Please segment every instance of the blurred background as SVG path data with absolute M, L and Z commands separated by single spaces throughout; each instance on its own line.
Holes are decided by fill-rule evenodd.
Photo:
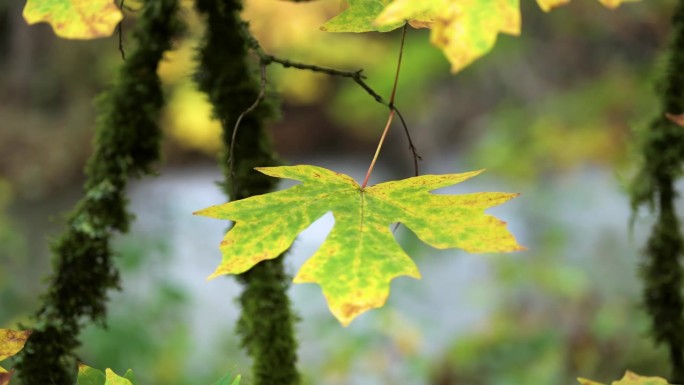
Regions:
M 403 227 L 396 233 L 400 243 L 416 260 L 424 279 L 395 279 L 387 306 L 365 314 L 344 329 L 329 313 L 318 285 L 297 285 L 290 289 L 297 322 L 301 371 L 305 384 L 346 385 L 404 384 L 421 385 L 474 385 L 573 384 L 579 375 L 609 383 L 628 369 L 644 375 L 668 375 L 666 351 L 653 345 L 648 335 L 649 321 L 640 305 L 639 254 L 652 222 L 648 212 L 637 213 L 630 231 L 630 208 L 625 186 L 639 161 L 633 137 L 657 111 L 652 85 L 661 68 L 674 0 L 633 2 L 611 12 L 594 0 L 577 0 L 546 15 L 530 0 L 522 0 L 523 34 L 519 37 L 500 35 L 494 51 L 454 76 L 441 52 L 430 45 L 426 30 L 409 30 L 396 104 L 405 117 L 421 156 L 421 173 L 451 173 L 486 168 L 487 173 L 445 192 L 502 191 L 523 193 L 519 198 L 488 211 L 510 223 L 509 227 L 528 251 L 511 254 L 475 255 L 456 250 L 437 251 L 424 245 Z M 162 120 L 166 138 L 159 175 L 130 184 L 131 208 L 138 218 L 130 234 L 116 237 L 123 291 L 111 293 L 108 329 L 87 328 L 79 357 L 90 366 L 122 372 L 131 367 L 142 384 L 182 385 L 212 383 L 229 371 L 246 375 L 242 383 L 250 385 L 250 363 L 233 331 L 238 312 L 234 299 L 241 289 L 231 277 L 205 281 L 220 260 L 218 245 L 227 223 L 190 215 L 193 211 L 226 201 L 218 189 L 219 124 L 211 119 L 209 105 L 192 83 L 194 49 L 203 29 L 190 1 L 184 1 L 184 16 L 190 28 L 159 69 L 169 101 Z M 21 16 L 23 1 L 2 1 L 0 11 L 0 328 L 29 323 L 51 268 L 48 244 L 63 228 L 63 215 L 80 197 L 84 164 L 90 153 L 95 116 L 93 97 L 105 90 L 122 62 L 117 37 L 90 41 L 60 40 L 46 25 L 26 26 Z M 283 97 L 282 118 L 272 126 L 273 140 L 285 164 L 314 163 L 363 179 L 388 113 L 352 81 L 270 66 L 269 82 Z M 387 98 L 395 69 L 400 33 L 330 34 L 317 28 L 340 10 L 340 0 L 322 0 L 300 4 L 271 0 L 246 0 L 245 17 L 268 52 L 299 61 L 349 70 L 364 69 L 370 85 Z M 371 183 L 412 176 L 412 157 L 400 126 L 395 125 L 383 150 Z M 334 223 L 329 213 L 301 234 L 288 257 L 288 271 L 293 274 L 321 243 Z M 133 2 L 123 25 L 125 48 L 136 16 Z

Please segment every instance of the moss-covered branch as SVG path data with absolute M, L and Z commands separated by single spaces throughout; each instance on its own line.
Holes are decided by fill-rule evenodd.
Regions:
M 108 290 L 118 288 L 119 276 L 113 262 L 110 238 L 113 232 L 124 232 L 128 230 L 131 218 L 126 209 L 125 188 L 128 180 L 150 172 L 152 165 L 159 157 L 161 131 L 156 121 L 164 101 L 156 69 L 164 52 L 170 49 L 172 40 L 181 30 L 177 0 L 147 0 L 143 7 L 134 32 L 137 47 L 123 65 L 115 84 L 99 98 L 97 105 L 100 111 L 96 129 L 95 150 L 86 168 L 87 178 L 84 195 L 69 216 L 67 229 L 52 245 L 54 256 L 54 270 L 47 293 L 43 298 L 43 305 L 37 315 L 33 335 L 25 347 L 18 368 L 25 385 L 73 385 L 76 368 L 73 350 L 79 345 L 78 336 L 84 320 L 104 323 Z
M 666 71 L 658 87 L 661 109 L 651 123 L 648 130 L 643 133 L 642 141 L 645 163 L 632 186 L 632 203 L 635 210 L 641 205 L 648 203 L 657 213 L 657 219 L 647 244 L 642 272 L 645 283 L 644 292 L 645 305 L 652 318 L 652 332 L 657 342 L 667 344 L 670 353 L 672 372 L 670 383 L 684 383 L 684 301 L 682 297 L 683 283 L 682 254 L 684 243 L 675 211 L 675 199 L 677 195 L 674 185 L 675 181 L 682 175 L 682 163 L 684 159 L 684 129 L 667 118 L 666 114 L 684 114 L 684 1 L 678 1 L 672 21 L 672 37 Z
M 206 19 L 207 30 L 198 52 L 199 65 L 195 76 L 200 89 L 207 94 L 214 108 L 214 114 L 221 122 L 223 129 L 223 152 L 221 158 L 225 181 L 223 187 L 226 194 L 234 200 L 268 192 L 274 189 L 276 180 L 257 172 L 253 168 L 257 166 L 269 166 L 277 164 L 266 128 L 266 122 L 274 113 L 274 98 L 268 98 L 243 117 L 233 145 L 232 140 L 236 119 L 256 101 L 260 90 L 257 68 L 249 62 L 246 30 L 244 22 L 240 18 L 241 0 L 196 0 L 197 8 Z M 296 343 L 293 330 L 293 317 L 290 312 L 290 303 L 286 291 L 290 281 L 284 272 L 283 255 L 276 259 L 260 263 L 239 278 L 245 287 L 240 299 L 242 311 L 238 326 L 244 346 L 254 360 L 252 379 L 254 385 L 294 385 L 300 383 L 296 365 Z M 233 160 L 234 170 L 229 167 L 229 158 Z

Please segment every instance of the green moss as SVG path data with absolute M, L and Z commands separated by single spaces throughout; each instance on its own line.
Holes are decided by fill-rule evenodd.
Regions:
M 171 48 L 172 40 L 183 29 L 178 18 L 178 0 L 149 0 L 143 5 L 134 34 L 137 46 L 123 66 L 115 84 L 98 99 L 99 117 L 96 127 L 95 150 L 86 168 L 87 179 L 84 196 L 68 216 L 68 226 L 64 234 L 53 242 L 54 272 L 50 278 L 48 292 L 43 298 L 43 306 L 37 314 L 34 332 L 23 351 L 18 367 L 21 380 L 27 385 L 73 385 L 76 372 L 76 362 L 73 351 L 79 346 L 78 335 L 85 321 L 105 323 L 107 291 L 118 287 L 119 279 L 110 245 L 110 236 L 114 231 L 127 232 L 131 218 L 126 209 L 125 187 L 128 180 L 151 172 L 153 163 L 159 158 L 159 144 L 162 133 L 156 121 L 164 101 L 156 70 L 163 53 Z
M 276 180 L 255 171 L 253 167 L 277 165 L 277 161 L 266 130 L 266 123 L 274 114 L 274 98 L 268 98 L 242 119 L 233 147 L 234 177 L 229 167 L 230 151 L 235 122 L 240 114 L 253 104 L 259 94 L 259 83 L 257 70 L 248 57 L 246 25 L 240 18 L 241 2 L 237 0 L 196 0 L 196 7 L 206 19 L 207 30 L 198 52 L 199 65 L 195 75 L 196 82 L 201 90 L 206 93 L 213 106 L 214 114 L 221 122 L 223 129 L 222 137 L 224 150 L 221 157 L 225 181 L 223 185 L 224 192 L 234 200 L 269 192 L 275 188 Z M 290 280 L 283 270 L 283 255 L 276 259 L 263 262 L 238 278 L 245 288 L 240 298 L 242 313 L 237 327 L 244 345 L 254 361 L 252 380 L 254 385 L 293 385 L 301 383 L 296 368 L 296 343 L 293 332 L 293 319 L 286 291 Z
M 649 130 L 645 130 L 639 138 L 644 156 L 644 164 L 630 188 L 633 210 L 646 203 L 657 212 L 657 219 L 647 244 L 642 271 L 644 282 L 644 301 L 652 320 L 652 332 L 656 341 L 667 345 L 670 352 L 672 371 L 670 383 L 684 383 L 684 301 L 682 297 L 683 282 L 682 254 L 684 242 L 680 229 L 679 220 L 675 215 L 674 202 L 677 195 L 673 184 L 682 174 L 682 163 L 684 159 L 684 129 L 665 118 L 665 113 L 680 114 L 684 112 L 684 2 L 679 1 L 672 20 L 673 34 L 666 71 L 657 88 L 660 99 L 661 109 L 649 126 Z

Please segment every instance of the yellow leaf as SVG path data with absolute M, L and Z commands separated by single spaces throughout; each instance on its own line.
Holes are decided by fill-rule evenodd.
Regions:
M 71 39 L 90 39 L 110 36 L 123 17 L 122 13 L 116 5 L 113 0 L 28 0 L 23 11 L 23 17 L 29 25 L 41 22 L 47 22 L 53 27 L 55 34 L 61 37 Z
M 537 0 L 539 7 L 545 12 L 547 12 L 554 8 L 568 3 L 572 0 Z M 610 9 L 615 9 L 623 3 L 628 2 L 640 1 L 638 0 L 598 0 L 601 4 Z
M 32 331 L 17 331 L 5 329 L 0 329 L 0 361 L 12 356 L 19 352 L 24 346 Z M 0 385 L 8 384 L 13 372 L 8 372 L 4 368 L 0 367 Z
M 498 34 L 503 33 L 519 36 L 521 28 L 521 19 L 519 5 L 519 0 L 435 0 L 431 1 L 417 0 L 396 0 L 384 9 L 375 21 L 378 26 L 393 25 L 402 20 L 407 20 L 413 25 L 432 28 L 431 39 L 432 44 L 442 49 L 452 66 L 452 72 L 457 72 L 488 52 L 494 47 Z

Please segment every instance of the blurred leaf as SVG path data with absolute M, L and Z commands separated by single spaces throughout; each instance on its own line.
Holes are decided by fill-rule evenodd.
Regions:
M 684 114 L 679 114 L 679 115 L 668 113 L 665 114 L 666 118 L 678 125 L 684 127 Z
M 537 0 L 538 5 L 543 11 L 547 12 L 556 7 L 566 4 L 570 2 L 570 0 Z M 638 0 L 597 0 L 602 4 L 607 7 L 612 9 L 616 8 L 624 2 L 629 2 L 640 1 Z
M 70 39 L 90 39 L 110 36 L 123 17 L 122 13 L 112 0 L 28 0 L 22 14 L 28 24 L 33 24 L 45 21 L 51 25 L 58 36 Z
M 240 385 L 241 377 L 241 375 L 237 375 L 234 379 L 232 373 L 228 373 L 228 374 L 218 381 L 213 384 L 214 385 Z
M 77 385 L 104 385 L 106 381 L 106 375 L 101 371 L 86 365 L 82 363 L 79 363 L 78 368 Z
M 522 250 L 501 220 L 484 214 L 484 210 L 512 199 L 517 194 L 503 193 L 479 193 L 456 195 L 429 194 L 430 191 L 459 183 L 477 175 L 479 171 L 458 174 L 428 175 L 383 183 L 362 189 L 351 177 L 315 166 L 302 165 L 287 167 L 263 167 L 256 170 L 270 176 L 297 180 L 305 183 L 286 190 L 257 196 L 204 209 L 194 214 L 237 221 L 221 243 L 222 263 L 208 279 L 225 274 L 240 274 L 261 261 L 275 258 L 288 248 L 300 232 L 326 213 L 332 210 L 336 223 L 332 231 L 316 254 L 306 262 L 294 279 L 296 283 L 320 283 L 332 314 L 344 325 L 348 325 L 355 317 L 368 310 L 383 306 L 389 294 L 389 283 L 393 278 L 404 275 L 419 278 L 420 274 L 415 264 L 397 243 L 390 229 L 392 223 L 401 222 L 425 242 L 440 249 L 457 247 L 470 252 L 500 252 Z
M 618 381 L 613 381 L 611 385 L 668 385 L 668 381 L 666 379 L 659 377 L 651 377 L 641 376 L 634 373 L 628 370 L 624 374 L 623 378 Z M 604 385 L 601 383 L 597 382 L 580 377 L 578 380 L 582 385 Z
M 324 24 L 320 30 L 331 32 L 361 32 L 374 31 L 385 32 L 393 30 L 403 25 L 404 21 L 403 19 L 382 25 L 375 24 L 374 21 L 392 0 L 347 0 L 349 7 L 341 13 Z
M 23 349 L 24 346 L 31 333 L 31 330 L 17 331 L 5 329 L 0 329 L 0 361 L 4 360 L 14 355 Z M 1 377 L 1 381 L 8 383 L 11 376 L 4 368 L 0 366 L 0 373 L 5 374 Z
M 110 369 L 108 368 L 105 372 L 106 376 L 106 380 L 105 385 L 133 385 L 133 383 L 128 379 L 124 377 L 119 376 Z M 132 375 L 132 373 L 129 368 L 129 371 L 125 374 L 129 375 Z

